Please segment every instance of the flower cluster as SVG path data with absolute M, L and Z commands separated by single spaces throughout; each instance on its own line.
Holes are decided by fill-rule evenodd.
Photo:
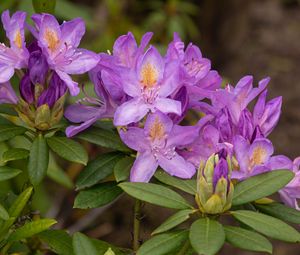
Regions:
M 70 74 L 81 74 L 86 72 L 95 67 L 99 60 L 99 56 L 95 53 L 82 49 L 78 48 L 81 39 L 85 32 L 84 22 L 80 18 L 59 25 L 54 16 L 47 14 L 34 14 L 32 17 L 35 26 L 31 27 L 25 23 L 26 13 L 19 11 L 15 13 L 10 17 L 9 12 L 5 11 L 1 15 L 3 26 L 10 43 L 10 48 L 2 43 L 0 46 L 0 103 L 7 103 L 16 105 L 16 109 L 23 121 L 30 126 L 41 130 L 45 130 L 57 123 L 63 115 L 63 108 L 65 95 L 69 90 L 71 95 L 77 95 L 80 91 L 77 83 L 71 79 Z M 10 79 L 16 71 L 20 79 L 19 92 L 21 94 L 19 99 L 10 85 Z M 26 47 L 25 36 L 25 26 L 29 29 L 34 38 L 30 44 Z
M 83 21 L 78 18 L 61 24 L 50 14 L 36 14 L 32 16 L 34 27 L 25 24 L 26 13 L 17 12 L 10 17 L 7 10 L 2 15 L 2 22 L 10 43 L 10 47 L 0 44 L 0 103 L 13 104 L 24 122 L 40 130 L 45 130 L 57 123 L 63 114 L 64 98 L 68 91 L 73 96 L 80 92 L 78 85 L 69 75 L 88 72 L 94 87 L 97 98 L 87 96 L 65 110 L 64 115 L 73 124 L 66 129 L 66 136 L 71 137 L 93 125 L 99 119 L 112 119 L 119 132 L 122 141 L 129 147 L 137 152 L 136 159 L 131 170 L 130 181 L 135 182 L 149 182 L 158 167 L 173 176 L 186 179 L 192 178 L 201 164 L 206 167 L 198 171 L 203 186 L 211 185 L 210 196 L 199 198 L 200 207 L 209 211 L 209 198 L 220 199 L 219 211 L 225 210 L 230 204 L 232 189 L 231 179 L 242 180 L 261 173 L 281 169 L 289 169 L 295 173 L 295 179 L 279 192 L 285 203 L 299 209 L 297 201 L 300 196 L 300 184 L 299 157 L 293 161 L 282 155 L 274 155 L 274 147 L 268 137 L 279 120 L 282 101 L 281 96 L 267 101 L 267 86 L 270 79 L 266 78 L 254 86 L 252 76 L 245 76 L 234 86 L 228 84 L 221 87 L 222 79 L 218 72 L 211 69 L 211 61 L 202 56 L 200 49 L 191 43 L 186 46 L 176 33 L 164 56 L 152 45 L 148 46 L 153 34 L 149 32 L 144 35 L 138 45 L 132 33 L 120 36 L 114 44 L 112 52 L 97 54 L 78 47 L 85 30 Z M 21 78 L 19 87 L 20 97 L 16 95 L 9 82 L 15 71 Z M 191 110 L 200 118 L 194 126 L 182 125 Z M 25 42 L 24 27 L 28 27 L 34 39 L 28 47 Z M 215 194 L 216 190 L 221 190 L 223 195 L 222 200 L 219 193 Z
M 159 166 L 171 175 L 181 178 L 192 178 L 200 164 L 204 164 L 213 155 L 225 150 L 232 162 L 231 179 L 242 180 L 261 173 L 278 169 L 289 169 L 296 173 L 294 180 L 279 193 L 286 204 L 298 208 L 297 199 L 300 195 L 300 180 L 298 170 L 298 158 L 293 162 L 284 155 L 273 155 L 274 151 L 273 145 L 268 136 L 278 122 L 281 110 L 282 98 L 278 97 L 267 102 L 267 85 L 270 79 L 266 78 L 260 81 L 257 87 L 253 86 L 253 76 L 245 76 L 234 86 L 228 84 L 224 87 L 220 87 L 222 80 L 217 71 L 211 69 L 211 62 L 202 56 L 200 49 L 191 43 L 186 47 L 177 34 L 169 45 L 166 53 L 163 57 L 154 46 L 147 47 L 153 33 L 145 33 L 139 46 L 131 33 L 119 37 L 114 44 L 112 54 L 101 53 L 99 63 L 90 73 L 90 78 L 94 82 L 96 94 L 99 98 L 86 98 L 87 105 L 81 101 L 67 109 L 65 115 L 70 121 L 81 124 L 77 126 L 72 126 L 67 129 L 67 135 L 72 136 L 92 125 L 97 119 L 112 118 L 114 125 L 118 127 L 121 138 L 125 144 L 137 152 L 136 160 L 131 170 L 130 180 L 134 182 L 148 182 Z M 180 125 L 190 111 L 196 112 L 201 118 L 195 126 L 186 126 Z M 226 164 L 218 164 L 219 169 Z

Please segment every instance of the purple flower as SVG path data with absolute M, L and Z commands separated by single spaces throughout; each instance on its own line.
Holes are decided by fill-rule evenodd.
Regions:
M 26 17 L 26 13 L 24 12 L 18 11 L 10 17 L 8 9 L 2 13 L 1 18 L 6 35 L 10 42 L 10 47 L 5 46 L 4 43 L 0 44 L 0 83 L 7 82 L 13 75 L 15 69 L 21 69 L 27 67 L 28 57 L 29 55 L 25 44 L 24 25 Z
M 18 98 L 15 93 L 9 82 L 4 83 L 0 84 L 0 104 L 17 104 L 18 100 Z
M 79 18 L 77 18 L 59 25 L 55 17 L 49 14 L 34 14 L 32 18 L 35 24 L 37 30 L 32 29 L 33 34 L 35 35 L 38 41 L 38 44 L 46 58 L 50 69 L 54 70 L 58 75 L 67 85 L 70 91 L 71 95 L 77 95 L 79 91 L 78 83 L 73 81 L 69 75 L 70 74 L 81 74 L 86 72 L 95 67 L 99 60 L 99 56 L 93 52 L 83 49 L 77 48 L 85 32 L 85 28 L 83 20 Z
M 295 173 L 293 180 L 289 183 L 281 190 L 279 192 L 281 198 L 285 204 L 298 210 L 300 210 L 298 199 L 300 199 L 300 173 L 299 169 L 300 163 L 300 157 L 296 158 L 292 163 L 286 156 L 285 159 L 286 160 L 282 159 L 280 160 L 282 161 L 280 166 L 277 165 L 276 169 L 289 169 Z
M 278 122 L 280 116 L 281 110 L 282 101 L 282 97 L 278 97 L 273 99 L 266 103 L 267 90 L 265 90 L 260 96 L 254 108 L 253 115 L 254 125 L 260 127 L 260 129 L 265 136 L 268 136 L 271 132 Z
M 245 76 L 239 81 L 235 87 L 229 85 L 224 89 L 217 90 L 212 96 L 213 105 L 219 109 L 227 107 L 231 115 L 233 123 L 236 124 L 238 123 L 240 116 L 243 110 L 247 107 L 249 103 L 263 91 L 264 91 L 270 79 L 266 78 L 260 81 L 258 88 L 253 88 L 253 76 Z
M 154 47 L 150 47 L 137 61 L 136 69 L 125 70 L 120 74 L 122 81 L 122 85 L 125 93 L 132 98 L 117 108 L 114 118 L 114 123 L 117 127 L 140 121 L 149 111 L 154 112 L 158 110 L 165 113 L 174 113 L 180 116 L 181 112 L 181 103 L 166 97 L 170 95 L 177 89 L 178 85 L 177 78 L 178 70 L 178 66 L 176 62 L 166 62 Z
M 136 64 L 137 59 L 141 56 L 140 55 L 144 53 L 145 48 L 151 39 L 152 35 L 153 37 L 153 32 L 148 32 L 144 34 L 141 40 L 140 46 L 138 47 L 135 39 L 132 33 L 128 31 L 128 33 L 129 34 L 120 36 L 115 42 L 113 48 L 113 54 L 112 56 L 116 65 L 125 67 L 130 68 L 134 68 Z
M 238 162 L 239 166 L 238 170 L 232 172 L 232 178 L 237 179 L 244 179 L 270 170 L 268 163 L 274 151 L 273 145 L 268 139 L 262 138 L 257 138 L 251 143 L 241 136 L 238 135 L 234 137 L 233 141 L 235 156 Z
M 157 168 L 159 166 L 171 175 L 172 175 L 182 178 L 191 178 L 194 174 L 196 170 L 195 167 L 176 152 L 176 148 L 184 146 L 193 142 L 193 140 L 197 137 L 198 131 L 198 126 L 182 126 L 174 125 L 171 119 L 166 115 L 160 112 L 156 112 L 156 113 L 148 115 L 144 129 L 136 127 L 129 127 L 126 131 L 120 130 L 120 135 L 125 144 L 134 150 L 138 151 L 137 158 L 131 170 L 130 180 L 133 182 L 147 182 L 150 180 Z
M 110 91 L 107 91 L 103 83 L 103 77 L 105 77 L 107 82 L 110 78 L 109 73 L 105 71 L 105 68 L 99 64 L 99 65 L 90 72 L 90 78 L 94 85 L 94 89 L 96 94 L 98 98 L 85 97 L 84 99 L 80 100 L 75 104 L 68 107 L 65 112 L 65 117 L 70 121 L 76 123 L 81 123 L 77 126 L 74 125 L 70 126 L 66 129 L 66 136 L 71 137 L 86 129 L 95 123 L 97 120 L 105 118 L 112 118 L 114 114 L 115 110 L 120 99 L 118 94 L 119 92 L 114 93 L 113 91 L 118 91 L 119 83 L 110 80 Z M 111 93 L 115 96 L 113 98 L 109 92 L 113 92 Z

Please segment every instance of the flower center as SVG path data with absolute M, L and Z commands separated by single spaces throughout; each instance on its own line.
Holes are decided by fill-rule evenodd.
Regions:
M 193 58 L 190 62 L 186 62 L 184 65 L 187 71 L 190 76 L 195 76 L 201 71 L 204 66 L 203 64 L 202 64 L 198 61 L 194 59 Z
M 254 149 L 252 156 L 250 160 L 250 162 L 251 168 L 257 165 L 260 165 L 264 163 L 265 161 L 265 160 L 267 153 L 262 147 L 258 147 Z
M 157 117 L 154 122 L 154 123 L 150 129 L 150 133 L 149 135 L 152 142 L 156 140 L 160 140 L 164 138 L 165 134 L 165 130 L 162 124 L 159 120 L 158 117 Z
M 21 49 L 22 47 L 22 39 L 20 30 L 18 30 L 15 35 L 14 42 L 14 43 L 17 47 Z
M 44 35 L 44 39 L 45 39 L 48 45 L 48 48 L 53 52 L 57 47 L 59 43 L 59 40 L 56 32 L 50 29 L 47 29 Z
M 140 81 L 143 87 L 147 89 L 152 88 L 156 85 L 158 76 L 158 72 L 154 66 L 149 63 L 148 63 L 144 65 L 141 71 L 141 81 Z

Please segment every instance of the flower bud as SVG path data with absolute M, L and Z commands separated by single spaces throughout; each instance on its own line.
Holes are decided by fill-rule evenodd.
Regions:
M 209 158 L 204 165 L 203 161 L 200 165 L 198 172 L 197 188 L 196 201 L 201 211 L 206 214 L 219 214 L 227 210 L 231 207 L 232 197 L 234 188 L 232 183 L 230 179 L 231 171 L 231 161 L 229 156 L 227 156 L 225 150 L 221 150 L 218 154 L 212 154 Z

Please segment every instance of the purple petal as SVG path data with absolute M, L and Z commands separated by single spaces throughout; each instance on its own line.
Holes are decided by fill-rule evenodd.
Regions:
M 143 52 L 150 41 L 153 35 L 153 32 L 148 32 L 146 33 L 145 33 L 142 37 L 138 51 L 138 54 L 142 54 L 142 52 Z
M 199 135 L 199 129 L 201 129 L 197 126 L 184 126 L 174 125 L 172 130 L 168 138 L 167 146 L 177 146 L 175 147 L 191 144 Z
M 74 96 L 78 95 L 80 92 L 80 90 L 78 86 L 78 83 L 73 81 L 69 75 L 64 72 L 60 71 L 61 70 L 56 70 L 57 75 L 65 82 L 69 90 L 71 95 Z
M 159 83 L 162 79 L 164 74 L 164 61 L 157 49 L 155 47 L 151 46 L 142 57 L 138 60 L 136 72 L 138 76 L 138 80 L 146 87 L 150 87 L 154 86 Z
M 68 137 L 72 137 L 86 129 L 92 125 L 97 121 L 97 118 L 92 118 L 82 123 L 81 125 L 77 126 L 71 126 L 67 127 L 65 133 L 66 131 L 66 136 Z
M 153 139 L 156 138 L 165 138 L 165 135 L 168 135 L 171 131 L 173 127 L 173 123 L 171 119 L 166 115 L 161 112 L 156 112 L 152 114 L 149 114 L 146 120 L 144 128 L 146 135 L 152 137 Z M 161 135 L 164 137 L 153 137 L 154 134 Z
M 34 83 L 33 85 L 28 74 L 27 74 L 25 75 L 24 75 L 20 82 L 20 88 L 19 86 L 21 96 L 26 102 L 30 104 L 33 103 L 34 99 L 34 89 L 35 91 Z
M 287 157 L 283 155 L 278 155 L 270 158 L 267 164 L 267 165 L 271 170 L 284 169 L 288 169 L 292 170 L 293 168 L 293 162 Z
M 166 97 L 170 95 L 174 92 L 180 87 L 179 76 L 179 62 L 177 61 L 173 61 L 166 63 L 165 68 L 162 84 L 161 82 L 160 87 L 160 88 L 158 92 L 159 96 L 164 97 Z
M 159 164 L 162 168 L 164 170 L 168 173 L 173 176 L 176 176 L 180 178 L 189 179 L 195 174 L 196 170 L 193 164 L 192 164 L 188 162 L 181 156 L 174 152 L 174 154 L 169 158 L 166 157 L 161 154 L 158 155 L 158 160 Z
M 255 140 L 250 146 L 248 153 L 250 160 L 253 165 L 259 165 L 264 164 L 269 160 L 270 156 L 274 153 L 274 149 L 272 143 L 267 139 L 263 138 L 259 138 Z
M 155 101 L 154 106 L 155 108 L 164 113 L 173 113 L 179 115 L 181 115 L 182 111 L 181 106 L 181 102 L 173 100 L 174 99 L 164 98 L 159 98 Z
M 44 56 L 40 50 L 36 50 L 38 51 L 31 52 L 29 58 L 28 62 L 29 74 L 31 81 L 34 84 L 38 84 L 36 83 L 43 85 L 45 82 L 46 77 L 48 70 L 48 65 L 46 57 Z
M 65 111 L 64 116 L 70 121 L 76 123 L 84 122 L 87 121 L 92 118 L 99 115 L 99 111 L 101 111 L 99 107 L 90 106 L 79 104 L 74 104 L 69 106 L 68 106 Z
M 14 67 L 10 65 L 6 65 L 6 64 L 0 62 L 0 83 L 4 83 L 10 80 L 11 76 L 12 77 L 14 73 Z
M 133 67 L 134 63 L 134 58 L 138 49 L 136 41 L 132 33 L 128 31 L 128 33 L 129 34 L 120 36 L 115 42 L 113 48 L 113 55 L 116 56 L 120 65 L 128 67 Z
M 38 42 L 40 47 L 48 54 L 54 58 L 56 54 L 56 52 L 60 49 L 61 45 L 61 31 L 60 26 L 58 22 L 55 17 L 49 14 L 43 14 L 40 23 L 39 39 Z
M 129 127 L 127 131 L 125 131 L 121 129 L 119 133 L 122 140 L 126 145 L 134 150 L 141 152 L 146 150 L 150 148 L 149 142 L 148 141 L 145 136 L 144 131 L 143 129 L 135 127 Z
M 82 38 L 85 33 L 85 26 L 84 21 L 80 18 L 76 18 L 72 20 L 65 22 L 61 25 L 61 39 L 63 43 L 64 41 L 67 45 L 71 45 L 76 48 L 77 47 L 78 47 Z
M 149 111 L 149 107 L 144 103 L 138 99 L 132 99 L 129 101 L 124 103 L 118 107 L 115 113 L 114 118 L 114 125 L 117 126 L 121 126 L 140 121 L 148 112 Z
M 235 155 L 240 167 L 240 171 L 243 172 L 247 172 L 249 169 L 250 160 L 248 156 L 248 153 L 250 146 L 246 139 L 239 135 L 238 135 L 233 138 L 233 142 Z
M 66 64 L 64 59 L 60 62 L 57 63 L 58 67 L 57 68 L 69 74 L 82 74 L 89 71 L 95 67 L 99 61 L 100 57 L 99 55 L 91 51 L 90 51 L 83 49 L 77 49 L 75 53 L 73 53 L 70 57 L 70 62 Z M 73 51 L 72 49 L 69 51 Z
M 133 182 L 149 182 L 151 178 L 154 174 L 158 166 L 158 164 L 156 160 L 149 150 L 145 152 L 139 153 L 138 152 L 137 158 L 135 161 L 131 170 L 130 177 L 130 181 Z
M 18 98 L 15 93 L 9 82 L 4 83 L 0 84 L 0 104 L 6 103 L 11 104 L 17 104 L 18 100 Z

